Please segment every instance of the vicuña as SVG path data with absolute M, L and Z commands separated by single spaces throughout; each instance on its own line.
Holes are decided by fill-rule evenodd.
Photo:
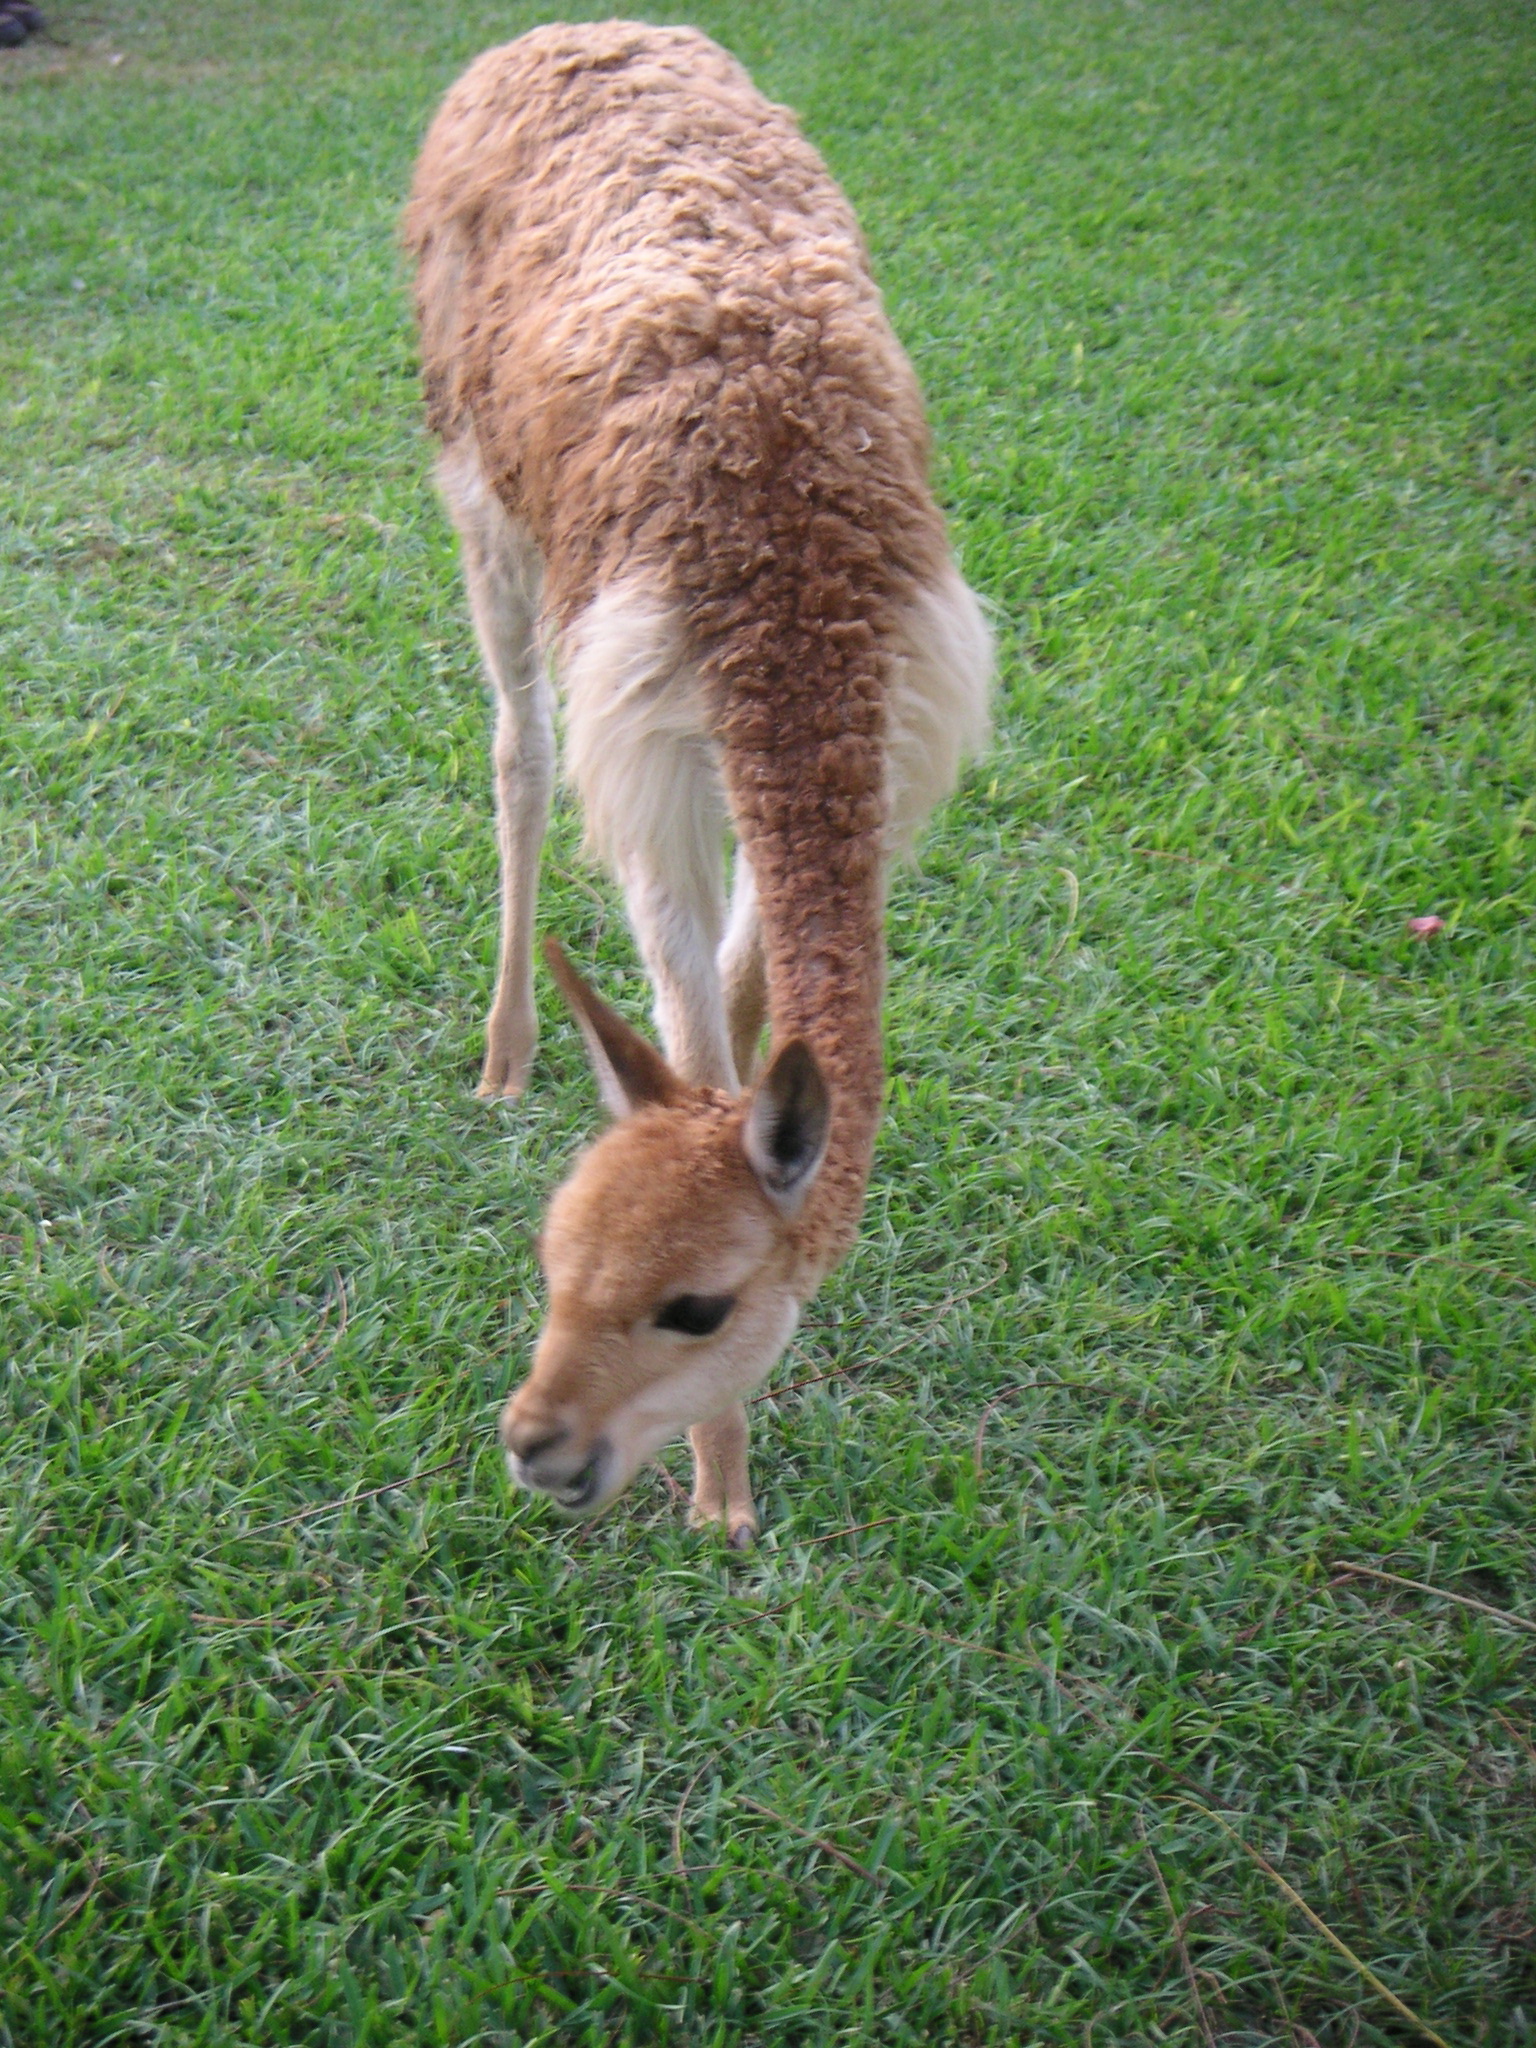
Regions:
M 929 440 L 914 374 L 888 323 L 852 210 L 789 114 L 761 97 L 737 63 L 698 32 L 612 23 L 541 28 L 479 58 L 448 94 L 421 151 L 409 211 L 427 404 L 496 715 L 494 758 L 502 941 L 480 1093 L 517 1095 L 535 1050 L 532 949 L 538 862 L 554 775 L 554 690 L 563 697 L 567 760 L 593 845 L 616 874 L 652 985 L 664 1057 L 590 989 L 551 942 L 546 957 L 582 1031 L 612 1122 L 554 1196 L 539 1244 L 550 1306 L 529 1374 L 505 1408 L 500 1431 L 515 1479 L 581 1515 L 608 1503 L 662 1444 L 688 1428 L 694 1453 L 693 1515 L 744 1546 L 756 1531 L 744 1399 L 770 1373 L 809 1298 L 856 1238 L 882 1104 L 883 909 L 889 870 L 985 735 L 991 644 L 978 603 L 957 572 L 928 482 Z

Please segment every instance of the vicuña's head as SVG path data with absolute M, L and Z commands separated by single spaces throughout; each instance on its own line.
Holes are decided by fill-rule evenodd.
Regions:
M 551 1203 L 538 1248 L 549 1291 L 549 1313 L 527 1378 L 506 1405 L 499 1429 L 513 1476 L 572 1514 L 589 1514 L 611 1501 L 662 1444 L 733 1405 L 764 1380 L 795 1327 L 806 1278 L 795 1224 L 825 1157 L 830 1117 L 829 1093 L 812 1051 L 801 1039 L 779 1047 L 758 1084 L 740 1099 L 683 1083 L 655 1048 L 589 989 L 551 940 L 545 956 L 581 1027 L 605 1103 L 617 1120 L 581 1157 Z

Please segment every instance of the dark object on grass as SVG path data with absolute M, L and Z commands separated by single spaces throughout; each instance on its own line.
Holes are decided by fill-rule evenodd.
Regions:
M 29 35 L 41 33 L 45 28 L 44 18 L 39 8 L 27 0 L 0 0 L 0 46 L 13 47 L 24 41 Z

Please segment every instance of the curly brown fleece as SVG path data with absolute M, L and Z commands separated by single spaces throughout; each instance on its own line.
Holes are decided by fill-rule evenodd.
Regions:
M 429 420 L 446 441 L 472 430 L 494 489 L 542 550 L 549 621 L 558 636 L 605 585 L 634 576 L 677 606 L 711 694 L 732 817 L 756 877 L 764 927 L 773 1036 L 809 1038 L 834 1091 L 833 1143 L 804 1227 L 810 1262 L 824 1271 L 847 1249 L 858 1224 L 880 1105 L 886 652 L 897 608 L 948 562 L 943 526 L 927 485 L 928 438 L 915 378 L 887 322 L 852 211 L 788 112 L 765 101 L 733 59 L 695 31 L 613 23 L 542 28 L 480 58 L 447 95 L 419 161 L 405 232 L 415 254 Z

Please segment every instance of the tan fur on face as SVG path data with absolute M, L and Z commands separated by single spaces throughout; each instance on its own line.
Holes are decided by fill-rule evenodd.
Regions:
M 794 1232 L 760 1189 L 744 1156 L 742 1106 L 705 1090 L 686 1104 L 646 1109 L 616 1125 L 585 1153 L 552 1202 L 539 1247 L 549 1289 L 549 1312 L 528 1379 L 506 1407 L 505 1439 L 562 1428 L 571 1432 L 561 1451 L 567 1470 L 581 1470 L 598 1439 L 608 1438 L 615 1455 L 600 1495 L 581 1502 L 585 1511 L 611 1497 L 660 1443 L 724 1407 L 757 1385 L 778 1355 L 794 1321 L 798 1299 Z M 656 1312 L 680 1295 L 731 1296 L 736 1304 L 718 1332 L 706 1338 L 656 1329 Z

